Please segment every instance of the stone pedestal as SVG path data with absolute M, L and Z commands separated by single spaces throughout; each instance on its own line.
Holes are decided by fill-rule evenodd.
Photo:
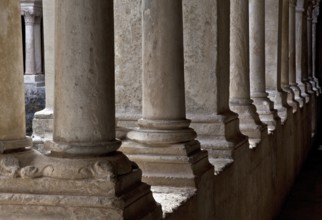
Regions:
M 249 5 L 247 0 L 241 0 L 239 1 L 230 1 L 230 8 L 230 65 L 230 108 L 239 115 L 240 123 L 240 129 L 243 134 L 249 137 L 250 148 L 254 148 L 261 140 L 262 136 L 262 132 L 266 132 L 266 126 L 261 122 L 250 97 L 250 92 L 249 47 L 249 36 L 248 31 L 243 31 L 248 29 L 248 9 Z
M 265 68 L 265 4 L 265 0 L 249 0 L 249 31 L 250 41 L 249 39 L 250 47 L 250 89 L 251 97 L 261 120 L 263 122 L 268 125 L 268 132 L 273 132 L 276 127 L 276 123 L 280 123 L 280 120 L 277 114 L 276 110 L 274 110 L 274 105 L 268 97 L 268 93 L 266 91 Z
M 208 161 L 208 155 L 206 151 L 201 151 L 199 142 L 195 140 L 196 134 L 194 130 L 189 128 L 190 120 L 186 120 L 185 103 L 183 47 L 182 3 L 180 0 L 166 1 L 162 1 L 148 0 L 143 2 L 143 9 L 142 13 L 143 17 L 143 88 L 142 119 L 138 120 L 139 128 L 127 133 L 128 141 L 124 141 L 121 149 L 143 169 L 143 180 L 151 185 L 185 187 L 198 187 L 203 176 L 213 175 L 213 169 Z

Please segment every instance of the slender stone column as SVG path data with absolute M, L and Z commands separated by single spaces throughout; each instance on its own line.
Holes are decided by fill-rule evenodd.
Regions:
M 248 29 L 248 0 L 232 0 L 230 3 L 230 11 L 231 9 L 230 18 L 230 105 L 231 109 L 239 115 L 240 123 L 240 129 L 243 134 L 249 137 L 250 148 L 255 147 L 261 140 L 262 136 L 262 132 L 266 130 L 266 126 L 261 122 L 250 97 L 249 61 L 249 39 Z
M 269 94 L 269 98 L 274 102 L 274 108 L 277 109 L 278 116 L 281 118 L 282 123 L 284 123 L 288 116 L 289 107 L 287 103 L 287 95 L 281 88 L 281 77 L 279 57 L 279 40 L 281 28 L 280 28 L 280 21 L 281 11 L 282 5 L 280 1 L 272 0 L 266 0 L 265 3 L 265 67 L 266 89 Z
M 322 94 L 322 90 L 319 84 L 318 78 L 316 76 L 316 49 L 316 29 L 317 19 L 319 15 L 319 0 L 316 0 L 314 6 L 313 4 L 312 17 L 312 36 L 311 34 L 312 40 L 312 77 L 318 94 Z
M 296 19 L 295 14 L 295 8 L 296 4 L 295 0 L 290 0 L 289 3 L 289 79 L 290 87 L 292 90 L 295 96 L 295 100 L 298 102 L 301 109 L 304 105 L 305 100 L 303 98 L 301 94 L 301 91 L 296 81 L 296 41 L 295 36 L 296 38 L 295 25 L 296 25 L 295 20 Z
M 253 100 L 260 118 L 262 121 L 268 125 L 268 130 L 272 131 L 276 128 L 276 123 L 279 119 L 275 110 L 274 109 L 273 104 L 268 98 L 268 93 L 266 93 L 265 70 L 265 8 L 265 0 L 249 0 L 249 16 L 250 56 L 250 87 L 251 97 Z
M 313 54 L 312 47 L 313 49 L 312 42 L 312 23 L 313 17 L 312 19 L 313 10 L 313 6 L 311 1 L 310 0 L 307 10 L 307 41 L 308 45 L 307 47 L 308 65 L 308 78 L 310 85 L 312 89 L 316 94 L 316 95 L 318 94 L 318 90 L 315 84 L 315 82 L 313 76 L 313 66 L 312 68 L 313 60 Z
M 284 91 L 287 92 L 287 103 L 293 108 L 293 112 L 297 111 L 299 106 L 298 102 L 295 101 L 295 95 L 293 91 L 290 87 L 290 83 L 289 80 L 290 76 L 289 65 L 289 5 L 290 0 L 283 0 L 282 3 L 281 8 L 281 12 L 280 39 L 281 43 L 280 50 L 280 60 L 281 82 L 281 86 Z
M 31 140 L 25 136 L 25 116 L 24 99 L 23 74 L 21 31 L 21 22 L 19 14 L 19 1 L 4 0 L 0 2 L 0 16 L 1 20 L 0 31 L 0 86 L 0 103 L 1 101 L 0 110 L 0 153 L 8 152 L 8 151 L 16 149 L 23 149 L 31 146 Z
M 295 16 L 296 29 L 295 30 L 295 47 L 296 59 L 295 63 L 296 67 L 296 80 L 301 91 L 301 94 L 305 100 L 305 103 L 308 103 L 310 99 L 310 96 L 306 87 L 305 82 L 306 79 L 305 74 L 306 70 L 302 67 L 305 65 L 303 61 L 304 61 L 306 56 L 303 41 L 307 38 L 303 38 L 304 29 L 302 29 L 307 26 L 306 25 L 303 27 L 304 11 L 304 1 L 297 1 L 297 5 L 295 11 L 296 11 Z
M 143 2 L 143 72 L 143 88 L 142 119 L 138 120 L 139 129 L 128 132 L 127 137 L 132 141 L 124 142 L 122 150 L 142 168 L 144 180 L 152 185 L 189 186 L 195 187 L 199 185 L 197 179 L 207 171 L 214 173 L 208 161 L 208 156 L 206 151 L 201 151 L 199 142 L 195 140 L 196 134 L 194 130 L 189 128 L 190 120 L 186 120 L 185 103 L 184 72 L 183 51 L 182 0 L 163 1 L 153 0 L 148 0 Z
M 44 44 L 44 50 L 45 70 L 46 74 L 45 78 L 46 100 L 46 107 L 41 111 L 35 113 L 33 121 L 33 143 L 36 148 L 41 149 L 45 140 L 52 140 L 53 124 L 53 116 L 54 96 L 55 64 L 55 0 L 43 0 L 43 20 L 44 28 L 43 26 Z
M 44 77 L 42 69 L 42 62 L 41 39 L 41 29 L 40 24 L 41 26 L 42 6 L 42 1 L 38 0 L 33 1 L 27 0 L 20 0 L 21 4 L 21 13 L 24 17 L 25 23 L 25 83 L 35 84 L 38 86 L 44 86 Z

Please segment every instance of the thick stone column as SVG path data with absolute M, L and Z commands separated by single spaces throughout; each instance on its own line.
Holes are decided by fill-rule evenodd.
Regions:
M 35 147 L 41 150 L 44 142 L 52 139 L 53 125 L 53 118 L 54 96 L 55 64 L 55 0 L 43 0 L 43 20 L 44 28 L 43 26 L 44 44 L 44 50 L 45 70 L 46 74 L 45 78 L 46 100 L 46 107 L 41 111 L 35 113 L 33 121 L 33 142 Z
M 240 123 L 240 129 L 243 134 L 249 137 L 250 148 L 255 147 L 261 140 L 263 131 L 266 131 L 266 126 L 261 122 L 257 113 L 256 112 L 256 107 L 252 104 L 252 100 L 250 99 L 249 52 L 249 35 L 247 30 L 249 30 L 248 21 L 248 0 L 232 0 L 230 3 L 230 72 L 230 108 L 239 115 Z
M 288 116 L 289 107 L 287 103 L 287 95 L 281 88 L 281 77 L 279 57 L 279 44 L 280 28 L 279 30 L 280 23 L 279 18 L 281 14 L 281 6 L 280 1 L 272 0 L 266 0 L 265 3 L 265 69 L 266 89 L 269 94 L 269 98 L 274 102 L 274 108 L 277 109 L 278 116 L 281 118 L 282 123 L 284 123 Z
M 226 49 L 229 47 L 229 1 L 225 0 L 216 1 L 206 0 L 201 5 L 199 0 L 188 0 L 183 2 L 184 48 L 186 99 L 186 105 L 187 117 L 192 121 L 191 126 L 198 134 L 198 139 L 201 145 L 201 148 L 207 150 L 209 155 L 209 161 L 214 165 L 216 174 L 221 172 L 233 162 L 235 150 L 243 145 L 248 147 L 248 141 L 246 137 L 242 135 L 239 129 L 239 122 L 237 114 L 232 112 L 229 107 L 229 50 Z
M 316 76 L 316 50 L 317 52 L 316 43 L 316 29 L 317 19 L 319 15 L 319 0 L 316 0 L 315 4 L 313 5 L 312 16 L 312 36 L 311 34 L 312 40 L 312 77 L 314 82 L 314 86 L 316 87 L 318 95 L 322 93 L 322 90 L 319 84 L 318 78 Z
M 276 110 L 274 110 L 274 105 L 268 98 L 268 93 L 266 93 L 265 70 L 265 0 L 249 0 L 249 32 L 250 40 L 249 38 L 250 48 L 250 89 L 251 97 L 253 100 L 260 118 L 264 123 L 268 125 L 268 130 L 273 131 L 276 126 L 276 122 L 280 120 L 277 115 Z
M 304 11 L 304 1 L 297 1 L 297 5 L 295 9 L 296 13 L 295 14 L 295 49 L 296 58 L 295 60 L 296 76 L 296 80 L 301 91 L 301 96 L 305 99 L 305 103 L 308 103 L 310 100 L 310 96 L 306 87 L 305 82 L 307 80 L 306 75 L 306 69 L 304 68 L 305 64 L 304 63 L 306 56 L 305 52 L 304 43 L 306 38 L 302 36 L 304 32 L 305 33 L 304 29 L 307 25 L 303 25 L 303 20 L 305 20 Z
M 130 140 L 123 143 L 122 150 L 142 168 L 144 181 L 152 185 L 163 185 L 183 187 L 185 186 L 196 187 L 200 184 L 200 176 L 214 172 L 208 161 L 208 156 L 206 151 L 201 151 L 199 142 L 195 140 L 196 134 L 194 130 L 189 128 L 190 120 L 186 120 L 185 102 L 183 47 L 182 0 L 176 0 L 166 1 L 148 0 L 143 2 L 143 24 L 143 76 L 142 80 L 143 88 L 142 119 L 138 120 L 139 128 L 128 133 L 127 136 Z
M 295 11 L 296 4 L 295 0 L 290 0 L 289 3 L 289 81 L 290 87 L 292 90 L 295 96 L 294 97 L 297 102 L 298 102 L 301 109 L 304 105 L 305 101 L 303 97 L 302 96 L 301 91 L 296 80 L 296 28 L 295 30 L 296 26 L 295 20 L 296 22 Z
M 24 100 L 23 73 L 23 62 L 21 35 L 21 22 L 19 14 L 19 1 L 4 0 L 0 2 L 0 16 L 1 20 L 0 31 L 0 86 L 0 103 L 1 101 L 0 110 L 0 153 L 7 153 L 12 150 L 23 149 L 31 146 L 31 140 L 25 136 L 25 113 Z
M 33 1 L 27 0 L 21 0 L 21 13 L 24 17 L 25 23 L 25 83 L 34 84 L 38 86 L 44 86 L 44 77 L 42 69 L 42 63 L 41 40 L 41 29 L 40 24 L 41 26 L 42 6 L 42 1 L 38 0 Z
M 287 103 L 293 108 L 293 112 L 297 112 L 299 105 L 299 103 L 295 101 L 295 95 L 293 91 L 290 87 L 290 83 L 289 78 L 290 78 L 289 63 L 289 5 L 291 0 L 282 0 L 281 2 L 280 27 L 279 25 L 280 35 L 280 42 L 279 54 L 281 78 L 281 86 L 283 90 L 287 93 Z
M 49 217 L 53 219 L 74 219 L 78 218 L 89 219 L 93 218 L 100 219 L 161 219 L 161 208 L 154 200 L 149 186 L 141 181 L 141 170 L 122 153 L 115 150 L 122 144 L 115 139 L 114 62 L 113 1 L 98 0 L 94 1 L 66 0 L 55 0 L 56 6 L 56 49 L 55 104 L 55 123 L 53 141 L 47 141 L 45 145 L 47 150 L 46 155 L 40 154 L 32 150 L 22 155 L 16 152 L 9 158 L 2 159 L 0 172 L 1 176 L 0 213 L 4 219 L 17 219 L 23 216 L 27 219 L 45 219 Z M 4 39 L 18 39 L 11 46 L 9 51 L 21 42 L 19 31 L 4 36 Z M 15 172 L 12 178 L 3 178 L 3 172 L 11 169 Z M 17 14 L 17 24 L 11 24 L 4 27 L 14 27 L 18 28 L 19 14 Z M 2 16 L 0 11 L 0 16 L 12 18 L 12 14 Z M 6 4 L 17 1 L 7 0 Z M 12 87 L 16 93 L 18 88 Z M 5 8 L 1 3 L 1 9 Z

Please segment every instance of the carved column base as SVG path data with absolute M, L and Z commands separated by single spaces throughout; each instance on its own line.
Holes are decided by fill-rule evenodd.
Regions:
M 252 97 L 253 101 L 253 103 L 256 107 L 257 112 L 261 121 L 267 125 L 268 130 L 270 133 L 274 131 L 276 127 L 276 124 L 279 123 L 280 119 L 277 114 L 277 112 L 278 111 L 274 110 L 274 103 L 271 101 L 266 97 Z
M 215 170 L 215 174 L 219 174 L 221 172 L 233 162 L 233 152 L 238 148 L 244 144 L 248 144 L 248 138 L 241 134 L 239 128 L 239 124 L 238 115 L 230 111 L 220 115 L 187 115 L 192 121 L 191 127 L 198 133 L 198 139 L 201 145 L 201 148 L 208 151 L 209 159 L 210 163 L 214 166 Z
M 44 143 L 49 140 L 53 140 L 53 113 L 52 109 L 42 109 L 44 110 L 35 113 L 34 118 L 32 123 L 33 133 L 33 147 L 42 152 L 44 152 Z
M 143 181 L 153 186 L 191 187 L 197 187 L 200 179 L 203 174 L 210 171 L 213 173 L 213 168 L 208 160 L 208 155 L 206 151 L 201 151 L 199 141 L 192 141 L 184 143 L 172 144 L 162 144 L 147 145 L 128 140 L 122 143 L 121 149 L 129 158 L 137 163 L 143 172 Z
M 310 96 L 308 92 L 308 90 L 305 84 L 306 83 L 299 83 L 298 85 L 301 92 L 301 95 L 304 99 L 306 104 L 307 103 L 310 101 Z
M 283 88 L 282 86 L 283 91 L 287 93 L 287 104 L 292 107 L 293 111 L 293 113 L 297 112 L 298 108 L 299 108 L 299 104 L 295 99 L 295 95 L 292 89 L 288 86 L 284 86 Z
M 310 80 L 308 81 L 310 85 L 311 89 L 312 89 L 316 96 L 320 93 L 319 92 L 316 86 L 315 82 L 313 78 L 310 78 L 312 79 L 308 79 Z
M 38 87 L 41 87 L 45 85 L 45 81 L 44 74 L 36 74 L 38 75 L 30 74 L 26 73 L 24 76 L 24 83 L 27 84 L 32 84 Z
M 293 92 L 295 101 L 298 103 L 300 108 L 302 108 L 304 105 L 305 101 L 303 97 L 302 96 L 301 91 L 297 84 L 293 84 L 295 85 L 290 85 L 290 88 Z
M 104 157 L 88 158 L 58 158 L 49 156 L 45 156 L 33 150 L 28 150 L 20 152 L 0 155 L 0 183 L 1 187 L 0 198 L 0 215 L 16 219 L 23 217 L 29 219 L 69 219 L 79 218 L 112 219 L 131 219 L 140 216 L 144 219 L 159 219 L 161 216 L 161 210 L 154 200 L 149 186 L 141 182 L 141 170 L 123 154 L 119 152 L 113 153 Z
M 262 138 L 262 133 L 267 131 L 267 126 L 262 123 L 257 113 L 256 112 L 256 108 L 252 103 L 250 100 L 249 103 L 242 103 L 230 102 L 230 106 L 231 110 L 235 112 L 239 115 L 240 125 L 240 129 L 241 133 L 247 136 L 248 135 L 250 148 L 255 148 L 260 142 Z
M 316 90 L 317 88 L 318 95 L 322 93 L 322 89 L 319 84 L 319 80 L 315 77 L 313 79 L 315 86 Z
M 273 99 L 274 107 L 277 111 L 278 116 L 281 118 L 281 121 L 283 125 L 287 119 L 288 113 L 288 105 L 286 101 L 287 97 L 285 93 L 282 91 L 272 90 L 268 90 L 269 97 L 272 101 Z

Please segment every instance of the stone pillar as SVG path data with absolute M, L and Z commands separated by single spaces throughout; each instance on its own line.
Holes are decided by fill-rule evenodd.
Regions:
M 300 89 L 302 97 L 305 99 L 305 103 L 308 103 L 310 100 L 310 96 L 306 87 L 305 82 L 307 80 L 306 76 L 306 72 L 307 72 L 303 67 L 305 66 L 304 61 L 306 57 L 303 41 L 304 43 L 306 38 L 303 37 L 303 33 L 305 33 L 304 28 L 303 23 L 304 17 L 304 2 L 298 1 L 297 4 L 295 11 L 296 11 L 295 16 L 295 49 L 296 58 L 295 60 L 296 76 L 296 80 Z
M 144 181 L 152 185 L 162 186 L 163 185 L 183 187 L 187 186 L 194 187 L 199 186 L 200 180 L 205 173 L 213 175 L 214 170 L 211 167 L 208 161 L 208 156 L 206 151 L 201 151 L 199 142 L 195 140 L 196 134 L 194 130 L 189 128 L 190 120 L 186 120 L 185 103 L 184 72 L 183 45 L 182 0 L 161 1 L 153 0 L 148 0 L 143 2 L 142 20 L 143 30 L 143 75 L 142 79 L 143 89 L 142 118 L 138 121 L 139 127 L 138 129 L 128 132 L 127 136 L 130 140 L 123 143 L 122 150 L 142 168 Z
M 243 134 L 249 137 L 250 148 L 255 147 L 261 140 L 262 136 L 262 132 L 266 131 L 266 126 L 261 122 L 250 97 L 249 54 L 249 38 L 248 29 L 248 0 L 234 0 L 230 2 L 230 69 L 230 108 L 239 115 L 240 123 L 240 129 Z
M 318 90 L 315 84 L 315 82 L 313 76 L 313 66 L 312 68 L 313 60 L 313 54 L 312 47 L 313 49 L 312 42 L 312 25 L 313 15 L 312 17 L 313 9 L 312 2 L 309 2 L 309 5 L 307 9 L 307 41 L 308 45 L 307 47 L 308 65 L 308 78 L 310 85 L 312 89 L 316 94 L 316 95 L 318 94 Z
M 198 138 L 202 148 L 208 151 L 210 163 L 214 165 L 216 174 L 220 173 L 233 162 L 234 151 L 242 145 L 248 146 L 248 141 L 246 137 L 242 135 L 239 129 L 239 124 L 238 115 L 230 110 L 229 105 L 229 49 L 229 14 L 229 1 L 225 0 L 216 1 L 206 0 L 201 5 L 199 0 L 183 1 L 184 48 L 186 99 L 186 105 L 187 117 L 192 121 L 191 126 L 198 134 Z
M 318 78 L 316 76 L 316 50 L 317 52 L 316 43 L 316 29 L 317 19 L 319 15 L 319 1 L 317 0 L 313 6 L 312 15 L 312 36 L 311 34 L 312 40 L 312 76 L 314 83 L 315 86 L 317 90 L 317 93 L 320 94 L 322 93 L 322 90 L 319 84 Z
M 55 64 L 55 0 L 43 0 L 43 20 L 44 28 L 43 26 L 44 44 L 44 50 L 45 70 L 46 74 L 45 78 L 46 102 L 46 107 L 41 111 L 35 113 L 33 121 L 33 142 L 35 147 L 41 150 L 44 142 L 52 139 L 53 125 L 53 116 L 54 96 Z
M 280 23 L 281 21 L 280 30 L 280 53 L 279 51 L 280 59 L 279 57 L 280 62 L 281 82 L 281 86 L 283 90 L 287 93 L 287 103 L 293 108 L 293 112 L 297 111 L 299 106 L 298 102 L 295 101 L 295 95 L 293 91 L 290 87 L 290 83 L 289 80 L 290 76 L 289 65 L 289 5 L 291 0 L 282 0 L 281 7 L 281 16 Z
M 29 1 L 31 0 L 20 0 L 21 4 L 21 13 L 24 17 L 25 23 L 25 83 L 34 84 L 38 86 L 44 86 L 44 77 L 42 69 L 42 63 L 41 40 L 41 28 L 42 4 L 42 0 Z
M 301 91 L 297 83 L 296 78 L 296 34 L 295 30 L 296 26 L 295 19 L 296 19 L 295 14 L 295 10 L 296 4 L 295 0 L 290 0 L 289 3 L 289 82 L 291 90 L 293 91 L 295 100 L 298 102 L 301 109 L 304 105 L 305 101 L 302 96 Z
M 280 1 L 272 0 L 266 0 L 265 3 L 265 69 L 266 89 L 269 94 L 269 98 L 274 102 L 274 108 L 277 109 L 278 116 L 281 118 L 282 123 L 284 123 L 288 116 L 288 111 L 289 107 L 287 103 L 287 96 L 285 92 L 281 88 L 281 77 L 279 57 L 279 42 L 280 30 L 279 28 L 280 24 L 279 18 L 281 14 L 281 6 Z
M 4 0 L 0 2 L 0 16 L 1 20 L 0 31 L 0 80 L 0 103 L 1 101 L 0 110 L 0 153 L 8 153 L 13 150 L 22 150 L 26 147 L 31 147 L 31 140 L 25 136 L 25 112 L 24 101 L 23 70 L 23 62 L 21 34 L 21 22 L 19 14 L 19 1 Z
M 274 130 L 276 126 L 276 123 L 279 119 L 275 110 L 274 109 L 273 104 L 268 98 L 268 93 L 266 93 L 265 70 L 265 4 L 265 0 L 249 0 L 249 32 L 250 40 L 249 38 L 250 48 L 250 91 L 252 100 L 253 100 L 260 118 L 267 125 L 270 132 Z
M 94 1 L 83 1 L 80 5 L 80 0 L 55 0 L 56 6 L 56 49 L 55 104 L 55 123 L 53 141 L 46 141 L 45 146 L 48 151 L 44 155 L 32 150 L 28 154 L 15 151 L 11 157 L 1 158 L 0 181 L 1 188 L 0 199 L 0 214 L 3 219 L 18 219 L 22 216 L 27 219 L 45 219 L 49 217 L 53 219 L 75 219 L 79 218 L 88 219 L 133 219 L 137 218 L 148 219 L 161 219 L 161 208 L 154 200 L 149 186 L 141 181 L 141 170 L 122 153 L 116 151 L 121 143 L 115 139 L 114 60 L 114 42 L 113 1 L 98 0 Z M 13 53 L 12 49 L 21 44 L 20 35 L 18 31 L 10 33 L 11 28 L 19 29 L 19 15 L 17 12 L 17 22 L 0 27 L 0 34 L 5 33 L 0 42 L 8 45 L 8 51 L 1 57 L 8 57 L 6 62 L 19 60 L 19 56 L 9 57 L 8 55 L 19 55 L 21 51 Z M 20 92 L 23 97 L 22 86 L 21 72 L 12 69 L 16 74 L 7 69 L 3 73 L 8 75 L 3 85 L 10 85 L 13 91 L 3 97 L 10 97 Z M 19 119 L 23 122 L 23 98 L 14 97 L 10 104 L 18 100 L 21 107 L 13 106 L 11 112 L 17 109 L 20 115 L 9 122 L 16 128 L 23 128 L 23 123 L 15 125 L 15 120 Z M 12 21 L 13 12 L 6 10 L 1 10 L 0 17 Z M 17 1 L 5 0 L 0 3 L 0 9 L 6 8 L 9 3 L 18 3 Z M 8 178 L 3 177 L 7 170 L 13 170 L 15 174 Z M 15 80 L 11 84 L 7 84 L 11 76 Z M 13 39 L 17 39 L 12 43 L 5 42 Z M 11 86 L 18 82 L 20 87 Z M 9 13 L 2 16 L 3 11 Z M 15 68 L 20 65 L 10 65 Z M 7 125 L 6 130 L 11 127 Z

